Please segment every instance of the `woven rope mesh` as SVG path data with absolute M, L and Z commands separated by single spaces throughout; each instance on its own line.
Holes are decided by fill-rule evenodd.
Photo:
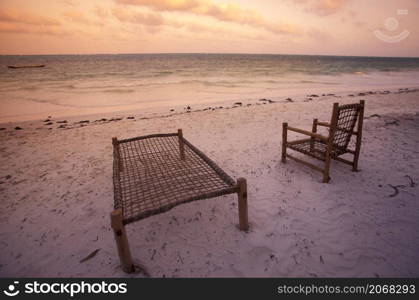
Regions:
M 195 200 L 208 198 L 235 192 L 235 182 L 208 158 L 204 159 L 202 153 L 184 139 L 185 160 L 180 160 L 179 139 L 177 134 L 128 140 L 114 147 L 114 191 L 115 209 L 121 208 L 123 212 L 123 220 L 125 224 L 159 213 L 166 211 L 179 204 Z
M 326 148 L 327 146 L 323 141 L 315 140 L 312 144 L 310 140 L 301 140 L 301 142 L 290 145 L 288 147 L 294 150 L 311 156 L 321 160 L 325 160 Z M 340 155 L 344 153 L 345 152 L 339 149 L 333 149 L 331 154 L 332 156 L 336 156 Z
M 333 142 L 334 146 L 340 149 L 345 150 L 350 142 L 351 136 L 355 126 L 358 116 L 360 108 L 360 104 L 351 104 L 347 105 L 343 105 L 339 107 L 339 112 L 337 126 L 335 133 Z

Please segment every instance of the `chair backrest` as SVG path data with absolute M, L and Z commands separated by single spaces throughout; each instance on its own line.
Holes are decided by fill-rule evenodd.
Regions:
M 339 150 L 346 151 L 355 127 L 357 120 L 359 123 L 359 118 L 363 116 L 364 105 L 364 101 L 361 99 L 360 103 L 341 105 L 335 104 L 331 122 L 331 129 L 333 132 L 333 146 Z

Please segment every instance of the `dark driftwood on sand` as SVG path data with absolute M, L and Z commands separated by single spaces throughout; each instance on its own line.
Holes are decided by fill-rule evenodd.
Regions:
M 29 68 L 42 68 L 46 66 L 44 65 L 23 65 L 19 66 L 13 65 L 8 65 L 7 67 L 11 69 Z

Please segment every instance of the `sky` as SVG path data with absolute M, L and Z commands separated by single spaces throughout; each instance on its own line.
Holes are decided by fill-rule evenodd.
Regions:
M 0 54 L 74 54 L 119 53 L 253 53 L 372 56 L 410 56 L 419 57 L 419 0 L 232 0 L 226 1 L 214 0 L 33 0 L 0 0 Z

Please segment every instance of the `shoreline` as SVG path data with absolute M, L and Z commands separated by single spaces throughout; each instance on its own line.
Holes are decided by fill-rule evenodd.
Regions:
M 70 129 L 80 127 L 103 124 L 125 120 L 142 120 L 160 118 L 165 118 L 188 113 L 194 113 L 208 111 L 213 111 L 238 108 L 239 107 L 248 107 L 262 105 L 284 103 L 305 102 L 323 100 L 327 100 L 331 98 L 337 99 L 348 97 L 354 98 L 359 97 L 368 97 L 372 95 L 381 95 L 411 93 L 419 92 L 419 86 L 415 87 L 404 87 L 389 89 L 368 89 L 341 94 L 337 93 L 318 93 L 308 94 L 304 96 L 298 95 L 296 96 L 272 98 L 261 98 L 256 100 L 224 101 L 182 106 L 176 105 L 161 108 L 149 109 L 131 110 L 102 113 L 96 113 L 84 115 L 73 115 L 56 117 L 52 115 L 46 115 L 45 118 L 26 120 L 17 120 L 5 122 L 0 122 L 0 131 L 11 129 L 18 127 L 23 129 L 16 130 L 23 130 L 25 126 L 32 128 L 37 125 L 40 126 L 35 129 L 39 130 L 45 128 L 49 130 L 54 129 Z

